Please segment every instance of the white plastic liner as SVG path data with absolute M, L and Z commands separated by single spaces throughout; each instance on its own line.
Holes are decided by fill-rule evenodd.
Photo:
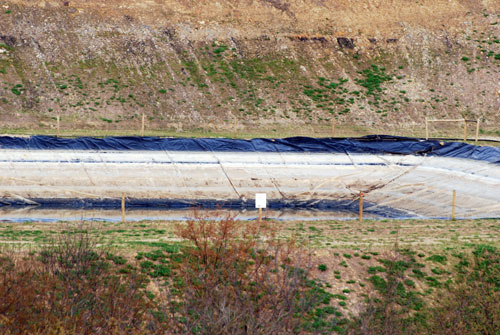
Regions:
M 421 217 L 447 217 L 451 215 L 452 191 L 456 190 L 456 217 L 461 218 L 500 217 L 500 166 L 480 161 L 459 158 L 400 155 L 338 154 L 326 153 L 266 153 L 222 152 L 134 151 L 119 152 L 55 150 L 8 150 L 0 150 L 0 199 L 23 199 L 27 202 L 39 198 L 120 198 L 123 192 L 129 198 L 162 199 L 253 199 L 255 193 L 267 193 L 268 199 L 318 200 L 323 199 L 336 200 L 351 199 L 356 201 L 362 191 L 369 206 L 387 206 Z

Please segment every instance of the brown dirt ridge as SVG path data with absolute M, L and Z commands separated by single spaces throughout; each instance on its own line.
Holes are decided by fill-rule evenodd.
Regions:
M 193 131 L 200 129 L 218 133 L 235 128 L 243 132 L 258 127 L 265 133 L 279 135 L 282 129 L 299 129 L 306 134 L 316 134 L 335 120 L 339 128 L 360 127 L 367 132 L 382 128 L 386 134 L 401 130 L 408 133 L 421 126 L 424 118 L 456 118 L 481 119 L 485 134 L 497 136 L 500 100 L 496 93 L 499 88 L 500 50 L 500 4 L 495 1 L 390 1 L 372 0 L 363 2 L 344 0 L 293 1 L 279 0 L 244 1 L 49 1 L 12 1 L 0 1 L 0 121 L 4 132 L 46 131 L 55 128 L 55 118 L 60 114 L 62 129 L 114 131 L 136 128 L 144 113 L 149 130 Z

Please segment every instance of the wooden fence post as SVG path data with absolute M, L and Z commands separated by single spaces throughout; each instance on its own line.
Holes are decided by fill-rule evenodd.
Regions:
M 426 116 L 425 120 L 425 124 L 426 140 L 430 139 L 429 138 L 429 132 L 428 123 L 428 119 Z
M 331 131 L 331 136 L 332 138 L 335 137 L 335 118 L 332 118 Z
M 452 214 L 451 219 L 454 220 L 455 220 L 455 213 L 456 197 L 456 190 L 453 190 L 452 197 Z
M 467 141 L 467 122 L 465 118 L 464 119 L 464 141 Z
M 145 115 L 143 112 L 142 117 L 141 132 L 141 136 L 144 137 L 145 123 Z
M 58 114 L 56 118 L 57 122 L 57 137 L 60 137 L 60 117 Z
M 234 123 L 234 138 L 237 138 L 238 136 L 238 120 L 239 119 L 235 118 Z
M 262 208 L 257 209 L 259 210 L 259 212 L 258 223 L 261 224 L 262 220 L 262 215 L 263 211 Z
M 475 143 L 478 143 L 479 136 L 480 130 L 480 119 L 477 119 L 476 124 L 476 132 Z
M 361 191 L 359 201 L 359 221 L 362 222 L 363 220 L 363 199 L 364 195 Z
M 122 193 L 121 209 L 122 219 L 122 223 L 125 223 L 125 193 Z

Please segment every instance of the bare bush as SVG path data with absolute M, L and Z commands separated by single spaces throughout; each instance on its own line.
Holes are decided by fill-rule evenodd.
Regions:
M 274 229 L 268 225 L 237 221 L 230 215 L 217 220 L 200 217 L 178 226 L 178 235 L 190 242 L 190 246 L 182 250 L 183 258 L 176 272 L 177 276 L 173 286 L 169 291 L 168 306 L 174 325 L 173 330 L 178 334 L 262 334 L 290 334 L 299 333 L 309 312 L 318 304 L 319 295 L 312 289 L 313 285 L 308 280 L 311 258 L 308 252 L 293 240 L 284 240 L 278 238 Z
M 44 269 L 54 275 L 59 275 L 61 279 L 70 281 L 75 278 L 79 278 L 83 276 L 91 277 L 99 274 L 105 265 L 103 261 L 105 250 L 98 246 L 98 239 L 89 234 L 87 229 L 92 227 L 81 224 L 75 228 L 66 230 L 41 248 L 40 255 L 40 260 L 44 265 Z
M 134 272 L 123 274 L 103 257 L 103 253 L 97 248 L 95 239 L 84 231 L 69 231 L 43 248 L 39 255 L 19 257 L 14 256 L 0 257 L 0 334 L 60 334 L 64 333 L 79 334 L 137 334 L 142 332 L 148 319 L 147 309 L 149 305 L 141 292 L 146 280 L 143 276 Z

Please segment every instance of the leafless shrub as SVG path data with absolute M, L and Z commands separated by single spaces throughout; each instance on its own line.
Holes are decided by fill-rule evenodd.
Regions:
M 0 255 L 0 334 L 61 334 L 65 333 L 78 334 L 144 334 L 143 330 L 148 318 L 148 304 L 141 292 L 145 282 L 142 276 L 134 272 L 123 275 L 103 257 L 103 252 L 97 248 L 97 241 L 86 232 L 73 230 L 65 233 L 44 247 L 38 255 L 20 257 Z
M 313 294 L 305 294 L 308 289 L 307 282 L 311 259 L 309 253 L 293 240 L 284 240 L 277 237 L 275 229 L 266 224 L 257 224 L 253 222 L 240 222 L 229 216 L 214 220 L 199 216 L 183 225 L 178 225 L 178 235 L 189 241 L 191 245 L 183 250 L 183 259 L 177 270 L 177 283 L 169 290 L 168 305 L 176 334 L 291 334 L 299 332 L 304 317 L 317 302 Z
M 105 250 L 99 247 L 97 238 L 88 233 L 88 229 L 92 227 L 81 224 L 75 228 L 66 230 L 53 239 L 47 244 L 43 246 L 40 252 L 40 261 L 45 265 L 44 269 L 54 275 L 60 275 L 63 280 L 71 280 L 76 277 L 80 277 L 83 275 L 98 275 L 97 271 L 101 271 L 102 269 Z

